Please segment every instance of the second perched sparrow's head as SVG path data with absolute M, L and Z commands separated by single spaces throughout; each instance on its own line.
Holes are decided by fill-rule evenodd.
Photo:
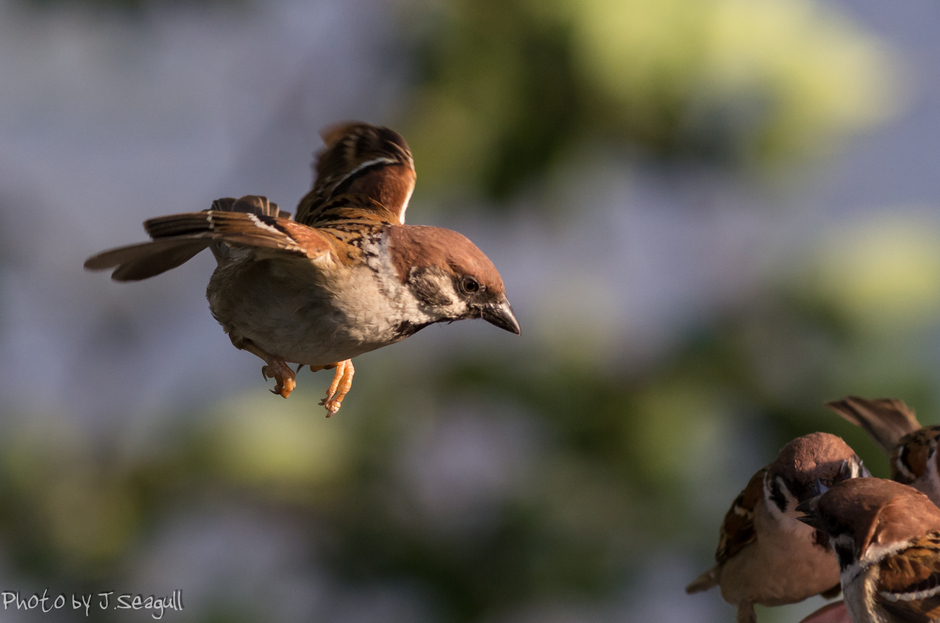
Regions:
M 389 228 L 389 243 L 393 262 L 399 278 L 409 287 L 424 312 L 433 317 L 435 322 L 475 318 L 481 318 L 505 330 L 519 334 L 520 328 L 505 294 L 505 289 L 500 275 L 488 257 L 463 235 L 447 229 L 423 226 L 398 226 Z
M 781 513 L 797 517 L 796 504 L 820 494 L 819 486 L 829 487 L 842 480 L 870 475 L 856 454 L 840 437 L 827 433 L 817 432 L 794 439 L 781 450 L 776 460 L 768 468 L 765 480 L 765 490 L 769 499 Z
M 799 520 L 827 534 L 838 557 L 841 569 L 845 569 L 856 561 L 866 563 L 911 538 L 932 530 L 940 530 L 940 510 L 923 494 L 907 485 L 877 478 L 863 478 L 840 482 L 820 495 L 800 504 L 798 510 L 806 515 Z

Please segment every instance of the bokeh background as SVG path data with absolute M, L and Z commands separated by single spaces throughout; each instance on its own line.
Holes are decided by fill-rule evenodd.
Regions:
M 844 436 L 877 475 L 886 475 L 886 460 L 864 435 L 825 410 L 821 402 L 851 394 L 902 397 L 934 424 L 940 404 L 940 9 L 934 0 L 883 3 L 843 0 L 0 0 L 0 590 L 73 594 L 107 591 L 163 595 L 182 588 L 186 610 L 165 620 L 203 622 L 576 623 L 733 621 L 734 612 L 715 592 L 687 597 L 682 588 L 711 564 L 721 518 L 740 488 L 792 437 L 822 429 Z M 287 402 L 269 394 L 256 357 L 235 350 L 208 312 L 203 292 L 214 261 L 207 255 L 153 281 L 123 285 L 80 269 L 84 258 L 101 249 L 144 239 L 139 222 L 150 216 L 207 208 L 215 197 L 263 193 L 289 210 L 308 188 L 319 127 L 359 118 L 399 129 L 412 145 L 419 177 L 408 221 L 458 229 L 479 244 L 501 270 L 524 332 L 519 339 L 478 321 L 431 327 L 405 342 L 358 359 L 355 385 L 338 416 L 328 421 L 317 404 L 331 376 L 304 372 Z M 51 613 L 0 611 L 2 621 L 88 621 L 68 609 Z M 760 621 L 794 622 L 824 602 L 758 610 Z M 150 621 L 150 612 L 108 612 L 93 621 Z

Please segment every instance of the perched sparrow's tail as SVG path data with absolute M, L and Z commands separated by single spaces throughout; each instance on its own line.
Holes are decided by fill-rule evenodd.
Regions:
M 709 590 L 718 584 L 718 566 L 715 566 L 704 573 L 691 583 L 685 588 L 686 593 L 691 594 Z
M 859 397 L 849 396 L 842 400 L 825 403 L 827 407 L 850 422 L 864 429 L 875 442 L 889 455 L 902 437 L 921 428 L 913 410 L 900 400 L 888 399 L 867 400 Z
M 144 226 L 152 241 L 105 251 L 89 258 L 84 264 L 85 269 L 96 270 L 116 268 L 111 278 L 118 281 L 134 281 L 149 278 L 181 265 L 216 242 L 316 257 L 327 251 L 327 245 L 321 234 L 310 228 L 298 225 L 289 220 L 290 214 L 279 210 L 278 206 L 264 197 L 248 195 L 239 199 L 225 198 L 214 201 L 211 209 L 200 212 L 179 214 L 151 219 L 145 222 Z

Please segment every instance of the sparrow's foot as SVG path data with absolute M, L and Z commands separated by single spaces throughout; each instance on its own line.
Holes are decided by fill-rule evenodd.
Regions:
M 334 377 L 327 391 L 327 395 L 319 404 L 325 406 L 328 412 L 326 417 L 330 417 L 338 411 L 345 396 L 350 390 L 354 373 L 354 368 L 351 360 L 347 360 L 330 365 L 318 367 L 312 370 L 335 368 Z
M 287 398 L 296 386 L 295 377 L 295 373 L 287 364 L 284 358 L 272 357 L 262 369 L 262 373 L 265 379 L 271 378 L 275 379 L 276 383 L 272 393 L 278 394 L 285 398 Z
M 267 364 L 261 368 L 264 379 L 274 378 L 276 382 L 275 387 L 271 392 L 287 398 L 296 386 L 295 373 L 288 365 L 284 357 L 274 356 L 264 351 L 253 342 L 231 331 L 230 327 L 224 328 L 236 348 L 248 351 L 262 359 Z

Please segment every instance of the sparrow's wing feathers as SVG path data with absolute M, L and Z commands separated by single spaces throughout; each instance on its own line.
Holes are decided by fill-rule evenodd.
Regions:
M 147 242 L 118 248 L 102 252 L 87 259 L 84 264 L 85 268 L 91 270 L 103 270 L 117 267 L 111 277 L 117 281 L 135 281 L 149 278 L 181 265 L 212 244 L 211 240 L 200 237 L 182 236 L 176 238 Z
M 247 195 L 237 199 L 231 197 L 221 198 L 214 201 L 210 210 L 217 211 L 239 212 L 250 213 L 266 216 L 279 217 L 285 219 L 291 219 L 291 213 L 279 209 L 277 204 L 268 200 L 267 197 L 254 195 Z
M 314 259 L 329 253 L 332 247 L 327 236 L 316 230 L 277 215 L 284 213 L 263 197 L 248 196 L 237 200 L 227 198 L 215 201 L 211 210 L 160 217 L 145 221 L 144 226 L 153 241 L 110 250 L 93 256 L 85 262 L 85 267 L 94 270 L 116 268 L 111 278 L 120 281 L 142 280 L 180 265 L 215 242 L 256 249 L 262 255 L 292 255 Z
M 362 195 L 366 200 L 359 200 L 364 209 L 381 208 L 394 216 L 394 224 L 404 223 L 406 210 L 415 184 L 416 176 L 411 152 L 404 138 L 390 129 L 359 122 L 352 122 L 328 128 L 321 132 L 326 148 L 318 154 L 314 187 L 299 203 L 296 221 L 312 226 L 322 226 L 330 201 L 343 194 Z
M 915 623 L 927 623 L 940 619 L 940 532 L 932 532 L 915 540 L 905 549 L 879 563 L 879 571 L 877 589 L 877 598 L 881 606 L 893 616 L 893 620 Z
M 902 437 L 921 428 L 914 411 L 901 400 L 891 399 L 868 400 L 853 396 L 849 396 L 842 400 L 825 403 L 827 407 L 850 422 L 864 429 L 875 442 L 889 455 Z
M 767 468 L 758 471 L 751 479 L 745 488 L 734 501 L 722 523 L 718 548 L 716 552 L 716 561 L 721 565 L 736 554 L 743 548 L 757 538 L 754 523 L 754 513 L 763 496 L 763 484 Z
M 710 589 L 718 584 L 721 566 L 747 545 L 757 538 L 754 522 L 754 512 L 763 495 L 763 481 L 768 468 L 763 468 L 754 475 L 745 488 L 734 501 L 721 524 L 719 543 L 715 556 L 717 565 L 704 573 L 686 587 L 686 592 L 691 594 Z

